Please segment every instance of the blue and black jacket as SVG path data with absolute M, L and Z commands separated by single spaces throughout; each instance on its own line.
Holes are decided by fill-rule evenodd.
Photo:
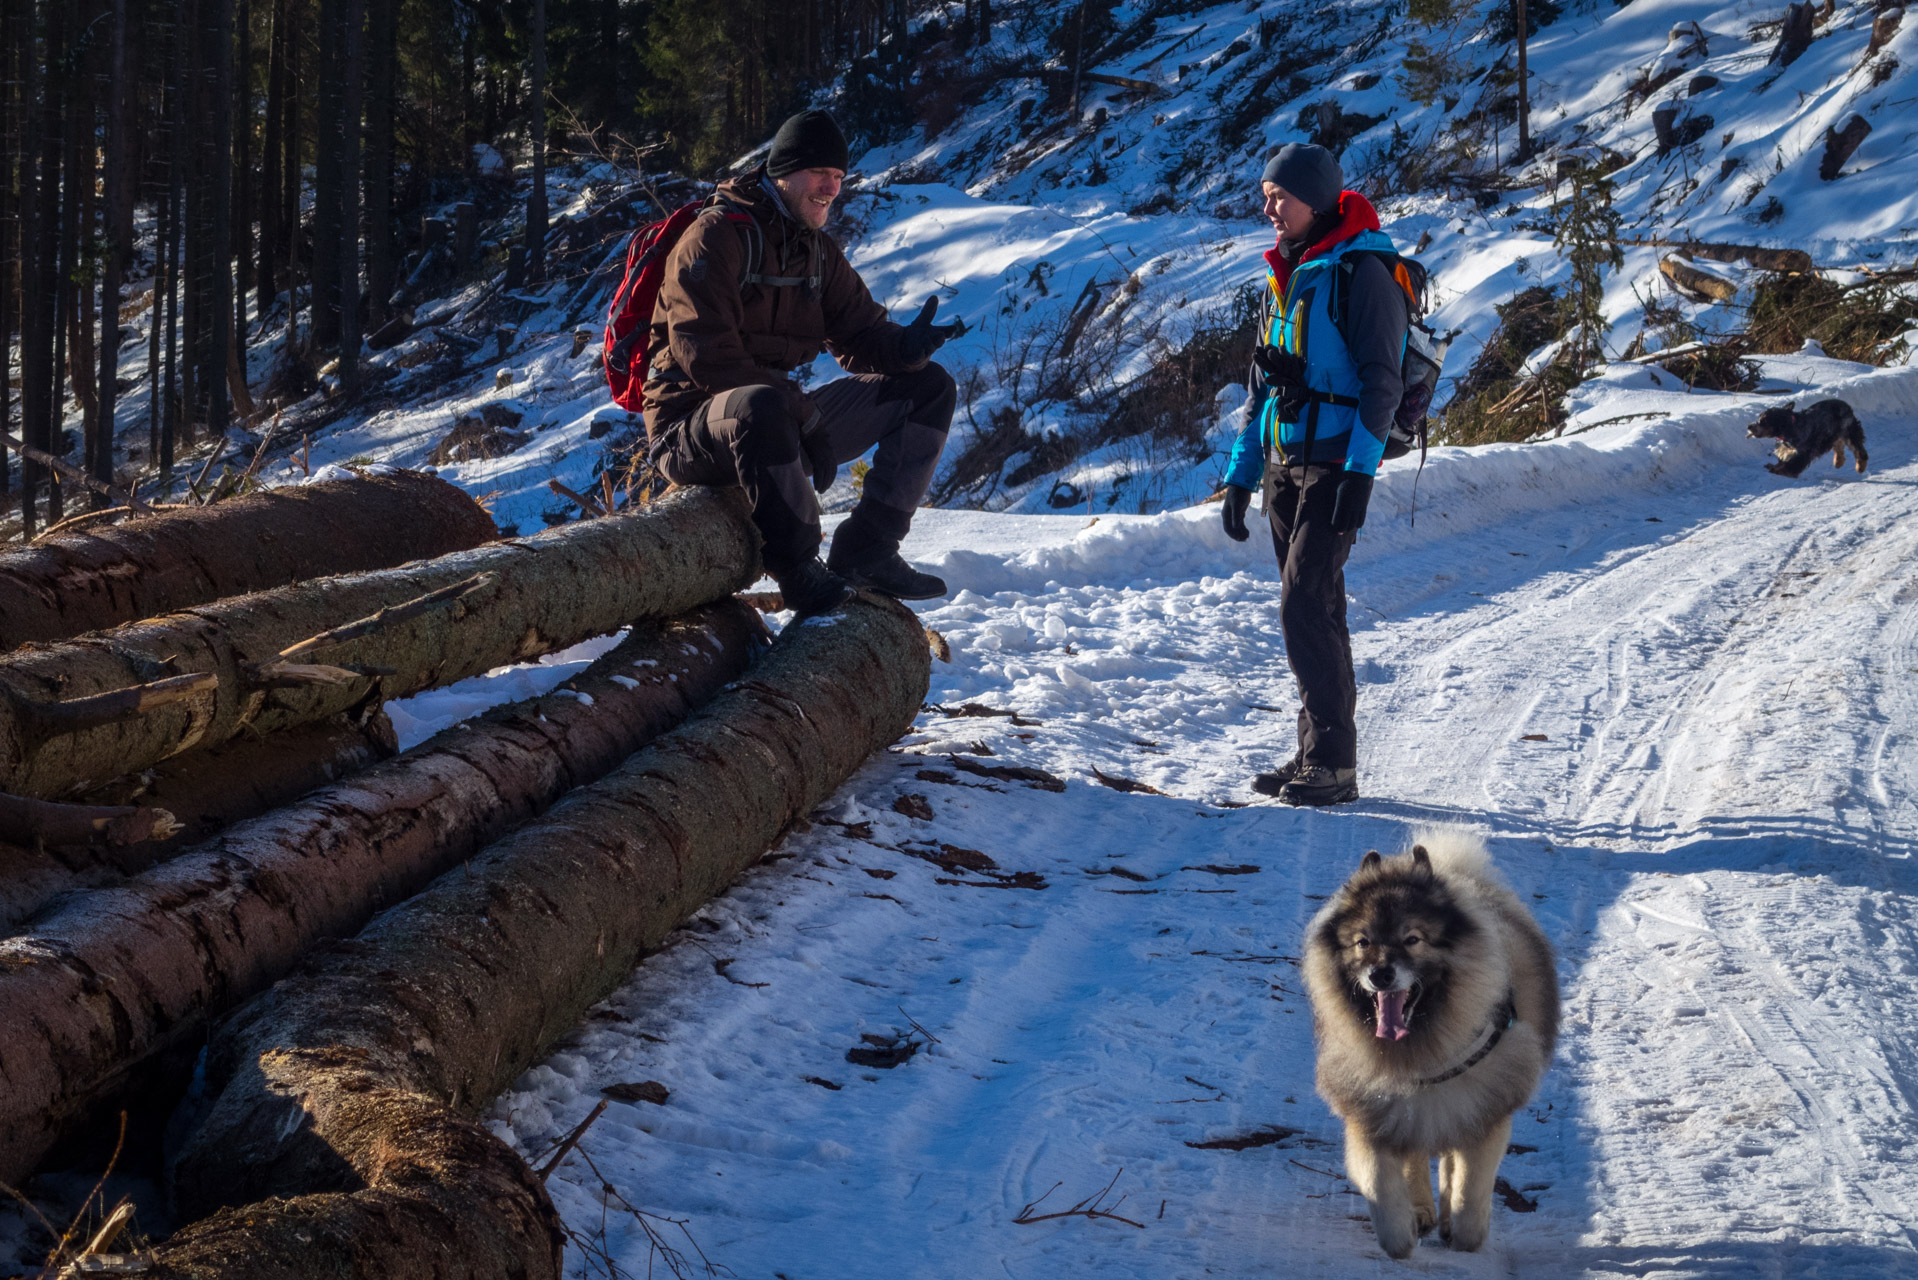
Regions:
M 1258 489 L 1267 456 L 1292 464 L 1329 466 L 1369 475 L 1376 473 L 1402 388 L 1399 377 L 1406 332 L 1405 295 L 1382 264 L 1369 278 L 1357 270 L 1339 270 L 1348 254 L 1393 256 L 1393 242 L 1380 230 L 1375 211 L 1363 197 L 1349 190 L 1340 196 L 1338 226 L 1293 263 L 1269 250 L 1266 306 L 1259 339 L 1305 358 L 1307 392 L 1297 413 L 1281 416 L 1279 399 L 1255 376 L 1256 412 L 1234 445 L 1225 483 Z M 1368 296 L 1338 297 L 1341 289 Z

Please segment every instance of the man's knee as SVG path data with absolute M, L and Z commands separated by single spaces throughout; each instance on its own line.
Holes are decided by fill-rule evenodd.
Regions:
M 738 387 L 721 394 L 709 414 L 708 424 L 715 436 L 741 461 L 764 467 L 792 461 L 799 456 L 799 429 L 788 406 L 788 397 L 781 388 L 768 385 Z
M 938 362 L 930 362 L 921 369 L 891 378 L 885 390 L 877 400 L 881 404 L 903 399 L 910 402 L 906 416 L 908 421 L 942 431 L 948 430 L 956 407 L 956 383 L 950 373 Z

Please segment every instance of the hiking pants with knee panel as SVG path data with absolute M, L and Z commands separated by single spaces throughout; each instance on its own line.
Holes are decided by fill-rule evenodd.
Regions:
M 877 446 L 857 507 L 838 533 L 837 543 L 870 545 L 885 553 L 897 548 L 931 482 L 946 439 L 956 401 L 954 380 L 935 362 L 900 375 L 858 375 L 837 379 L 797 399 L 786 386 L 756 385 L 733 388 L 710 397 L 680 421 L 656 429 L 653 457 L 662 474 L 675 484 L 739 484 L 745 491 L 763 541 L 766 570 L 777 576 L 795 569 L 817 554 L 822 538 L 811 457 L 824 455 L 841 466 Z M 794 421 L 794 405 L 809 401 L 818 411 L 810 424 Z
M 1286 466 L 1273 459 L 1266 467 L 1265 506 L 1281 571 L 1281 629 L 1286 656 L 1299 688 L 1298 744 L 1301 761 L 1330 768 L 1356 767 L 1355 685 L 1347 620 L 1344 569 L 1357 532 L 1335 533 L 1329 529 L 1341 468 Z

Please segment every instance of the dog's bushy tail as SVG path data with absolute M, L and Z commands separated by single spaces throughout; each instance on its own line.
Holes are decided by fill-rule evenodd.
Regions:
M 1459 826 L 1440 826 L 1417 829 L 1413 835 L 1413 843 L 1425 850 L 1438 873 L 1463 875 L 1494 884 L 1502 884 L 1502 879 L 1492 863 L 1482 834 L 1475 829 Z

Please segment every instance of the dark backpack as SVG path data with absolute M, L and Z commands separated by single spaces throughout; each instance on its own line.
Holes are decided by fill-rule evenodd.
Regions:
M 821 278 L 816 255 L 812 275 L 804 277 L 768 277 L 759 273 L 764 257 L 764 237 L 756 218 L 747 210 L 717 195 L 708 200 L 685 204 L 664 219 L 638 228 L 629 242 L 624 273 L 610 305 L 604 336 L 604 366 L 612 400 L 622 409 L 635 413 L 643 411 L 643 388 L 650 367 L 649 330 L 670 253 L 694 221 L 708 207 L 721 207 L 727 220 L 740 227 L 748 245 L 740 283 L 776 287 L 802 286 L 817 294 Z
M 1409 323 L 1401 370 L 1402 395 L 1384 446 L 1383 458 L 1388 460 L 1406 456 L 1415 445 L 1419 450 L 1422 464 L 1428 444 L 1428 415 L 1451 338 L 1438 336 L 1425 322 L 1428 276 L 1426 268 L 1416 259 L 1402 254 L 1358 249 L 1342 256 L 1334 279 L 1332 307 L 1342 338 L 1346 333 L 1351 281 L 1358 257 L 1371 256 L 1380 260 L 1407 295 Z

